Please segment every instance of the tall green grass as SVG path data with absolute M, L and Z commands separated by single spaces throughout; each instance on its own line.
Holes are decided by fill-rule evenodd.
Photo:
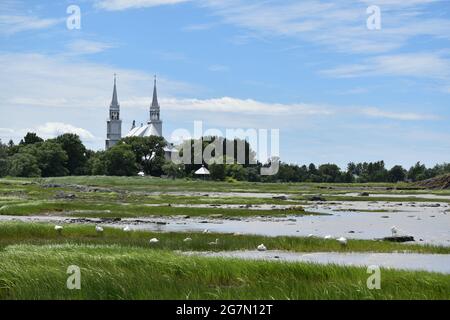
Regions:
M 382 270 L 381 277 L 381 290 L 369 290 L 366 285 L 368 275 L 365 268 L 315 265 L 311 264 L 253 261 L 216 258 L 188 257 L 162 250 L 113 246 L 93 246 L 67 244 L 41 246 L 21 245 L 9 246 L 0 251 L 0 299 L 450 299 L 450 276 L 432 273 Z M 67 290 L 66 285 L 67 276 L 66 271 L 69 265 L 78 265 L 81 269 L 81 290 Z
M 73 244 L 117 245 L 129 247 L 140 247 L 149 248 L 149 239 L 156 237 L 161 241 L 151 247 L 164 250 L 199 251 L 213 250 L 217 251 L 228 250 L 255 250 L 258 245 L 263 243 L 271 250 L 283 250 L 299 252 L 400 252 L 433 253 L 450 254 L 450 247 L 406 244 L 368 240 L 348 240 L 348 245 L 344 247 L 334 239 L 326 240 L 321 238 L 289 237 L 268 237 L 253 235 L 242 235 L 207 233 L 169 233 L 138 231 L 126 233 L 120 229 L 108 228 L 101 234 L 96 233 L 94 225 L 65 225 L 61 235 L 54 230 L 54 225 L 49 224 L 33 223 L 7 222 L 9 223 L 0 223 L 0 247 L 17 244 L 28 244 L 39 245 L 68 243 Z M 208 244 L 218 238 L 218 244 L 212 247 Z M 188 237 L 192 238 L 191 242 L 182 241 Z

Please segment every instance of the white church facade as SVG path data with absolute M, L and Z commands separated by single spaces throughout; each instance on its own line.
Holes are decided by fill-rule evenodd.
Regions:
M 157 95 L 156 76 L 155 76 L 152 102 L 150 106 L 149 118 L 145 126 L 142 122 L 141 126 L 136 126 L 136 121 L 133 121 L 130 131 L 124 137 L 145 137 L 154 136 L 163 137 L 163 132 L 162 127 L 163 123 L 160 117 L 160 107 Z M 122 137 L 122 130 L 121 132 L 122 121 L 120 118 L 120 106 L 118 102 L 116 83 L 116 75 L 114 78 L 114 83 L 112 100 L 109 109 L 109 118 L 107 121 L 107 135 L 105 145 L 106 150 L 115 145 Z M 165 158 L 169 160 L 173 152 L 177 152 L 173 145 L 167 142 L 167 146 L 164 148 L 165 154 Z

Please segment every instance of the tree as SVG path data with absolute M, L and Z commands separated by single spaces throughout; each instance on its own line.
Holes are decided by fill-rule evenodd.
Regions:
M 45 141 L 42 138 L 38 137 L 36 133 L 32 132 L 28 132 L 25 136 L 20 142 L 19 144 L 22 145 L 29 145 Z
M 424 165 L 419 162 L 417 162 L 414 166 L 410 168 L 407 175 L 408 179 L 409 179 L 413 181 L 417 181 L 424 180 L 430 177 L 432 177 L 427 175 L 427 169 L 425 165 Z
M 131 149 L 135 156 L 135 161 L 144 172 L 151 175 L 156 176 L 160 176 L 163 172 L 162 168 L 165 163 L 164 148 L 167 144 L 163 137 L 153 136 L 149 137 L 127 137 L 121 140 L 119 143 L 120 144 L 130 145 Z
M 53 141 L 49 140 L 48 141 L 35 143 L 30 145 L 22 146 L 18 153 L 35 156 L 39 167 L 41 171 L 41 176 L 46 177 L 63 176 L 68 175 L 69 171 L 66 167 L 68 158 L 66 152 L 62 149 L 61 145 Z
M 104 156 L 105 170 L 107 175 L 118 176 L 129 176 L 136 175 L 138 169 L 137 167 L 135 155 L 132 150 L 132 148 L 130 145 L 122 144 L 117 144 L 105 152 Z
M 164 174 L 173 179 L 178 178 L 183 178 L 184 176 L 184 166 L 181 164 L 176 164 L 171 161 L 166 161 L 166 162 L 162 167 Z
M 1 139 L 0 142 L 0 177 L 7 175 L 8 167 L 7 156 L 8 158 L 8 147 L 1 142 Z
M 389 170 L 388 177 L 390 182 L 395 182 L 404 181 L 406 177 L 406 171 L 402 166 L 398 165 L 396 165 Z
M 86 169 L 88 174 L 91 175 L 106 175 L 105 155 L 105 151 L 100 151 L 98 152 L 94 152 L 90 155 L 88 161 L 87 159 Z
M 41 177 L 41 171 L 38 165 L 37 159 L 33 155 L 25 153 L 18 153 L 11 156 L 8 160 L 8 174 L 12 176 L 23 177 Z
M 67 133 L 56 137 L 55 142 L 59 143 L 68 156 L 67 164 L 67 168 L 70 175 L 81 175 L 87 173 L 87 151 L 85 147 L 81 141 L 78 135 L 69 133 Z

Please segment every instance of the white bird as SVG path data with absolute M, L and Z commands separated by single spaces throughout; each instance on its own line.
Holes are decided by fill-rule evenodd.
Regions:
M 189 237 L 187 239 L 186 237 L 183 241 L 185 242 L 189 242 L 193 240 Z
M 347 245 L 347 239 L 345 237 L 341 237 L 336 239 L 340 244 L 344 246 Z
M 156 238 L 153 238 L 149 240 L 149 242 L 150 244 L 157 243 L 160 241 Z
M 313 237 L 315 236 L 312 234 L 308 234 L 307 238 L 308 237 L 310 238 Z
M 394 227 L 391 227 L 392 236 L 394 237 L 398 235 L 399 231 L 397 227 L 396 226 L 392 226 Z
M 95 229 L 97 233 L 101 233 L 105 230 L 100 226 L 96 226 Z
M 204 229 L 203 233 L 209 233 L 209 230 L 208 229 Z
M 209 245 L 218 245 L 219 239 L 217 239 L 213 242 L 209 242 Z
M 59 233 L 61 233 L 63 229 L 63 227 L 59 225 L 55 225 L 54 229 Z
M 332 238 L 331 235 L 327 235 L 323 238 L 327 240 Z
M 124 232 L 130 232 L 131 230 L 131 229 L 127 224 L 123 229 Z
M 263 244 L 261 244 L 257 246 L 257 250 L 260 251 L 266 251 L 267 249 L 267 247 Z

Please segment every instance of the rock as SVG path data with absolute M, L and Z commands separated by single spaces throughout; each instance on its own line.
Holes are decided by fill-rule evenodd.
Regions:
M 286 200 L 288 199 L 287 196 L 283 195 L 279 196 L 273 196 L 272 199 L 281 200 Z
M 321 196 L 313 196 L 311 197 L 307 200 L 314 201 L 326 201 L 326 199 Z
M 350 230 L 348 233 L 354 234 L 355 232 L 356 231 Z
M 167 222 L 159 221 L 157 221 L 156 224 L 159 225 L 167 225 Z
M 223 216 L 223 214 L 212 214 L 210 215 L 209 216 L 209 217 L 214 218 L 222 218 Z
M 415 241 L 413 236 L 392 236 L 390 237 L 386 237 L 381 240 L 392 242 L 406 242 Z
M 389 218 L 391 217 L 388 216 L 381 216 L 381 218 L 386 218 L 384 219 Z
M 76 195 L 74 194 L 67 194 L 63 191 L 58 191 L 55 196 L 55 198 L 60 199 L 75 199 L 76 197 Z
M 369 193 L 368 192 L 362 192 L 358 194 L 360 195 L 358 196 L 367 196 L 365 197 L 369 196 Z

